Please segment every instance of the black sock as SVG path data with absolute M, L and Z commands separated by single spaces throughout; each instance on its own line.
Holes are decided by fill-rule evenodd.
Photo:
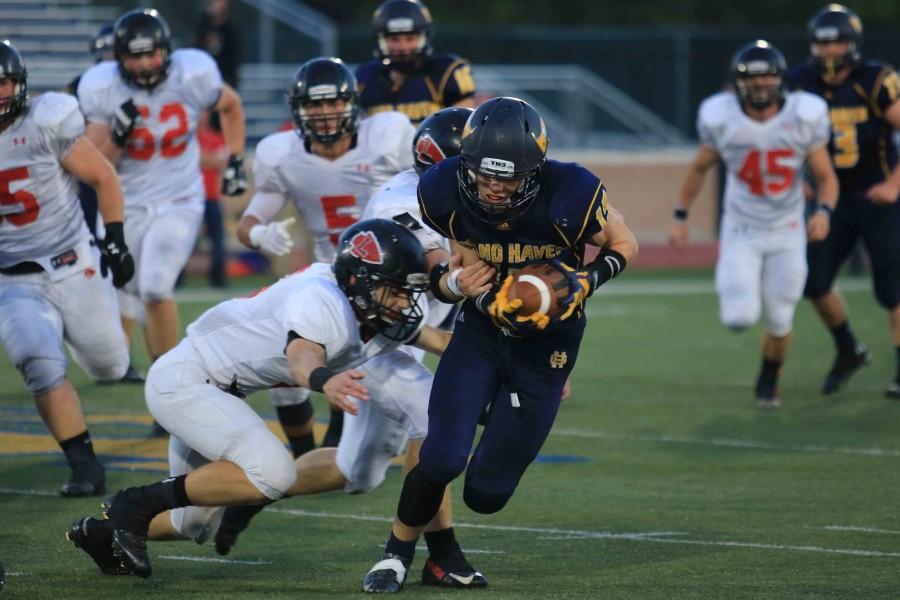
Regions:
M 763 357 L 763 359 L 760 374 L 760 380 L 764 383 L 771 385 L 775 385 L 777 382 L 779 373 L 782 365 L 782 361 L 775 361 Z
M 295 433 L 299 430 L 304 429 L 314 414 L 311 402 L 305 402 L 299 405 L 281 406 L 275 407 L 278 417 L 289 443 L 294 459 L 316 448 L 314 434 L 312 429 L 305 433 Z
M 849 325 L 849 319 L 843 323 L 830 329 L 835 343 L 839 352 L 846 352 L 851 353 L 855 351 L 857 344 L 857 340 Z
M 896 359 L 896 374 L 895 381 L 900 385 L 900 346 L 895 347 Z
M 138 502 L 147 513 L 155 515 L 171 509 L 187 506 L 190 504 L 185 488 L 186 475 L 171 477 L 154 484 L 126 489 L 125 493 L 129 494 L 130 498 Z
M 450 527 L 446 529 L 432 532 L 425 532 L 424 536 L 431 557 L 438 561 L 455 554 L 461 551 L 458 542 L 455 538 L 454 529 Z
M 76 465 L 91 462 L 95 462 L 96 458 L 89 432 L 86 430 L 80 434 L 58 443 L 65 454 L 69 465 L 74 469 Z
M 329 423 L 322 445 L 324 447 L 336 447 L 340 440 L 343 424 L 343 411 L 339 409 L 331 408 L 330 412 Z
M 396 555 L 404 564 L 408 568 L 414 557 L 416 544 L 416 540 L 407 542 L 398 539 L 392 532 L 385 546 L 385 553 Z

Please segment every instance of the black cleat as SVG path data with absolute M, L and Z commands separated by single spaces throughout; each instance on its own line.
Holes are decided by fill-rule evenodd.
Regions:
M 118 558 L 114 555 L 112 547 L 112 530 L 109 526 L 108 521 L 102 521 L 89 516 L 73 524 L 66 533 L 66 538 L 76 547 L 87 553 L 94 561 L 103 573 L 107 575 L 128 575 L 133 574 L 128 570 L 123 568 Z
M 121 568 L 130 574 L 146 578 L 152 574 L 152 569 L 147 548 L 147 539 L 150 522 L 154 516 L 147 513 L 140 504 L 129 498 L 129 488 L 115 494 L 104 506 L 106 510 L 104 514 L 109 521 L 112 534 L 111 546 L 113 553 L 120 562 Z
M 486 579 L 482 574 L 469 564 L 464 555 L 461 552 L 439 561 L 429 557 L 423 569 L 422 576 L 422 585 L 427 585 L 451 588 L 469 589 L 486 587 L 488 583 Z
M 755 392 L 757 407 L 761 409 L 774 409 L 781 406 L 781 401 L 777 387 L 777 384 L 764 382 L 761 378 L 757 380 Z
M 835 393 L 850 377 L 857 370 L 870 362 L 870 354 L 865 345 L 860 343 L 854 348 L 852 352 L 839 351 L 836 357 L 831 369 L 826 376 L 822 391 L 823 395 L 829 395 Z
M 59 492 L 61 496 L 70 498 L 77 497 L 85 497 L 102 495 L 105 490 L 105 471 L 103 465 L 98 461 L 94 460 L 89 462 L 79 463 L 73 470 L 70 480 L 59 488 Z
M 236 543 L 238 537 L 249 525 L 251 519 L 265 508 L 265 504 L 252 505 L 228 507 L 225 511 L 220 525 L 215 535 L 214 542 L 216 552 L 220 555 L 225 556 L 229 554 L 232 548 Z
M 885 397 L 892 399 L 900 400 L 900 375 L 895 381 L 891 383 L 885 391 Z
M 396 593 L 400 592 L 407 576 L 408 564 L 395 554 L 385 553 L 380 561 L 373 566 L 362 581 L 362 591 L 369 593 Z

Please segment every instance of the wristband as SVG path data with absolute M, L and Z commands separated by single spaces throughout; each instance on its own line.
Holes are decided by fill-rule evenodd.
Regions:
M 592 295 L 596 289 L 611 279 L 622 273 L 627 265 L 625 257 L 620 253 L 612 249 L 608 249 L 601 252 L 596 259 L 586 266 L 589 275 L 590 285 L 588 296 Z
M 318 392 L 323 392 L 323 386 L 328 380 L 336 374 L 334 371 L 325 367 L 318 367 L 310 373 L 309 378 L 310 390 Z
M 449 291 L 456 296 L 462 298 L 464 295 L 458 286 L 457 280 L 462 269 L 457 269 L 450 272 L 447 279 L 446 284 Z
M 673 217 L 675 221 L 680 222 L 686 222 L 688 218 L 688 210 L 684 208 L 676 208 L 673 212 Z
M 819 202 L 815 205 L 815 212 L 825 212 L 830 218 L 832 215 L 834 210 L 832 206 Z

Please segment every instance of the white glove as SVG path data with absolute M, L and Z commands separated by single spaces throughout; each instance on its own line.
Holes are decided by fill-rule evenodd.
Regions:
M 249 237 L 252 245 L 266 252 L 279 256 L 283 256 L 289 253 L 294 245 L 288 229 L 295 221 L 295 217 L 291 217 L 282 221 L 276 221 L 265 225 L 261 224 L 254 225 L 249 232 Z

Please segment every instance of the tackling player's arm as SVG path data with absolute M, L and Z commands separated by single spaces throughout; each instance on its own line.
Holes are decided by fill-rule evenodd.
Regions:
M 237 229 L 237 237 L 247 248 L 258 249 L 280 256 L 288 254 L 293 246 L 293 242 L 288 229 L 294 222 L 296 218 L 292 217 L 279 221 L 271 221 L 285 205 L 287 201 L 283 194 L 271 192 L 257 191 L 251 200 L 240 220 Z
M 425 325 L 411 344 L 412 345 L 425 351 L 439 356 L 444 352 L 452 336 L 452 332 L 438 329 Z
M 303 338 L 291 331 L 288 336 L 288 341 L 285 352 L 292 378 L 298 385 L 324 394 L 332 405 L 351 414 L 357 414 L 357 407 L 352 397 L 365 401 L 369 399 L 367 389 L 358 381 L 364 378 L 364 372 L 353 369 L 337 372 L 333 371 L 325 366 L 326 358 L 325 349 L 319 344 Z
M 832 165 L 831 157 L 828 151 L 827 145 L 822 145 L 807 156 L 808 165 L 816 183 L 817 194 L 816 211 L 810 219 L 807 226 L 808 232 L 808 240 L 813 241 L 820 241 L 827 237 L 830 227 L 830 217 L 837 203 L 839 186 L 838 180 Z
M 888 178 L 883 182 L 872 186 L 867 192 L 866 197 L 878 204 L 891 204 L 896 202 L 900 196 L 900 161 L 898 161 Z M 883 115 L 885 120 L 892 126 L 894 130 L 900 130 L 900 99 L 896 99 L 884 112 Z M 900 84 L 895 84 L 892 80 L 891 85 L 900 85 Z
M 689 168 L 684 180 L 681 191 L 679 204 L 675 208 L 673 214 L 673 221 L 670 227 L 668 238 L 670 245 L 677 246 L 685 246 L 688 241 L 688 234 L 687 219 L 689 211 L 702 187 L 707 170 L 719 163 L 720 157 L 718 152 L 710 146 L 704 144 L 700 146 Z

